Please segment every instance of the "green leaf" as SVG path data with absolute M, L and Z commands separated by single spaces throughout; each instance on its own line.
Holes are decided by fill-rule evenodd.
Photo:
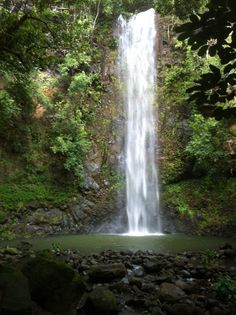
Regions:
M 202 57 L 202 56 L 206 55 L 207 49 L 208 49 L 208 45 L 205 45 L 201 47 L 198 51 L 198 55 Z
M 199 17 L 195 14 L 191 14 L 193 15 L 189 15 L 191 16 L 189 17 L 192 23 L 195 24 L 199 22 Z

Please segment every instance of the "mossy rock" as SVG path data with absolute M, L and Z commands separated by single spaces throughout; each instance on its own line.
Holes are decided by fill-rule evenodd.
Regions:
M 109 289 L 102 287 L 97 287 L 89 294 L 86 303 L 86 314 L 100 315 L 110 315 L 117 314 L 118 310 L 117 302 L 114 294 Z
M 235 123 L 231 125 L 229 129 L 230 129 L 230 133 L 235 136 L 236 136 L 236 124 Z
M 21 271 L 12 268 L 12 267 L 0 265 L 0 315 L 7 315 L 9 314 L 14 315 L 26 315 L 31 314 L 32 310 L 32 305 L 28 281 Z
M 48 224 L 48 217 L 46 213 L 44 212 L 35 212 L 37 213 L 33 214 L 32 219 L 33 219 L 33 223 L 37 225 L 43 225 Z
M 32 298 L 40 307 L 54 314 L 68 314 L 74 307 L 79 298 L 81 297 L 85 289 L 84 285 L 79 275 L 74 270 L 64 263 L 53 260 L 52 259 L 40 256 L 30 260 L 23 267 L 23 272 L 28 279 Z
M 0 209 L 0 224 L 5 224 L 7 221 L 9 214 L 7 212 Z
M 4 250 L 4 254 L 13 255 L 17 255 L 19 252 L 17 248 L 13 247 L 9 247 L 7 246 Z

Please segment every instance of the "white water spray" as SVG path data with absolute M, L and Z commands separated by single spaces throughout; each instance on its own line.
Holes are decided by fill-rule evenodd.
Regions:
M 149 10 L 135 15 L 127 21 L 121 16 L 119 18 L 120 34 L 119 41 L 119 62 L 120 78 L 123 86 L 122 90 L 127 118 L 125 158 L 126 156 L 126 194 L 127 200 L 128 234 L 133 235 L 142 235 L 161 232 L 161 227 L 159 209 L 158 173 L 155 164 L 155 125 L 153 111 L 153 106 L 155 95 L 156 63 L 155 46 L 157 33 L 156 30 L 156 17 L 154 9 Z

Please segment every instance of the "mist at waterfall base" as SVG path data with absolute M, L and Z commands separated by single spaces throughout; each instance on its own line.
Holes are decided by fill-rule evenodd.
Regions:
M 153 112 L 153 106 L 155 98 L 156 62 L 155 46 L 157 33 L 156 28 L 156 15 L 154 9 L 151 9 L 133 16 L 128 21 L 121 16 L 118 18 L 119 31 L 119 58 L 118 62 L 119 78 L 121 83 L 122 97 L 126 119 L 125 145 L 124 156 L 125 163 L 124 168 L 126 183 L 126 210 L 128 225 L 128 231 L 124 235 L 141 236 L 155 234 L 161 234 L 161 222 L 160 218 L 159 207 L 158 173 L 155 160 L 156 156 L 155 122 Z

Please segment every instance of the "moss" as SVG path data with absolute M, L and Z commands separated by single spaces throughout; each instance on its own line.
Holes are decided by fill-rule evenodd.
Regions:
M 68 314 L 74 307 L 79 298 L 84 292 L 84 286 L 79 275 L 75 273 L 73 269 L 61 262 L 56 261 L 48 257 L 42 255 L 33 259 L 32 259 L 25 264 L 23 268 L 23 272 L 28 279 L 32 298 L 39 305 L 44 309 L 55 314 Z
M 0 224 L 2 224 L 6 222 L 7 220 L 7 216 L 8 218 L 7 213 L 7 212 L 0 209 Z
M 35 213 L 34 216 L 34 223 L 37 225 L 43 225 L 48 223 L 47 218 L 48 218 L 46 214 L 47 213 Z
M 52 204 L 55 205 L 59 205 L 65 203 L 73 196 L 74 192 L 72 191 L 66 191 L 65 189 L 59 188 L 47 182 L 43 183 L 37 182 L 35 183 L 22 184 L 20 183 L 15 184 L 13 183 L 5 183 L 0 185 L 0 198 L 1 202 L 0 206 L 3 211 L 0 213 L 4 213 L 3 209 L 4 210 L 17 210 L 25 206 L 29 203 L 35 201 Z
M 208 178 L 203 179 L 182 181 L 178 183 L 165 186 L 163 194 L 163 198 L 165 206 L 170 209 L 176 209 L 181 216 L 187 216 L 194 220 L 200 232 L 204 233 L 207 232 L 213 232 L 217 233 L 221 231 L 225 232 L 229 229 L 230 234 L 233 230 L 233 228 L 236 224 L 236 215 L 235 211 L 236 201 L 236 178 L 222 179 L 218 182 Z
M 8 266 L 0 266 L 0 295 L 1 299 L 0 308 L 0 314 L 14 314 L 23 315 L 31 314 L 31 310 L 32 306 L 31 300 L 30 293 L 27 280 L 21 271 L 12 268 Z
M 12 229 L 15 224 L 14 222 L 13 224 L 9 224 L 3 225 L 0 229 L 0 240 L 11 240 L 17 237 L 16 236 L 16 235 L 13 231 L 12 233 Z
M 101 287 L 97 287 L 89 294 L 88 299 L 86 305 L 87 309 L 92 313 L 90 314 L 116 314 L 118 310 L 116 299 L 113 293 L 108 289 Z
M 13 247 L 9 247 L 7 246 L 4 250 L 4 254 L 13 255 L 17 255 L 19 253 L 17 248 Z

